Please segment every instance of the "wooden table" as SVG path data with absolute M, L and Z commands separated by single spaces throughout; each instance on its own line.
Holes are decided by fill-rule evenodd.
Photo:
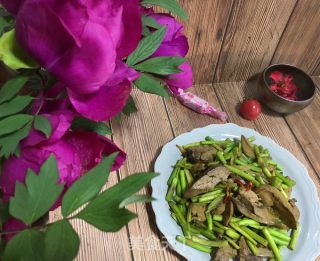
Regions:
M 306 167 L 312 179 L 320 192 L 320 100 L 319 91 L 311 105 L 303 110 L 288 116 L 283 116 L 264 109 L 258 120 L 251 122 L 240 117 L 237 111 L 238 104 L 245 97 L 255 97 L 255 82 L 228 82 L 211 85 L 207 84 L 194 86 L 191 91 L 207 100 L 213 105 L 222 109 L 228 114 L 229 122 L 254 129 L 260 133 L 271 138 L 294 154 Z M 161 147 L 176 136 L 196 128 L 221 122 L 207 116 L 200 115 L 184 107 L 174 98 L 165 101 L 158 96 L 150 95 L 135 91 L 134 96 L 139 112 L 129 117 L 123 117 L 121 122 L 112 121 L 111 126 L 114 134 L 112 139 L 128 153 L 128 160 L 118 173 L 111 175 L 108 186 L 115 184 L 120 179 L 125 177 L 131 173 L 152 170 L 155 159 L 159 153 Z M 119 260 L 123 261 L 132 260 L 160 261 L 184 260 L 166 247 L 163 237 L 155 225 L 155 219 L 150 205 L 137 204 L 130 207 L 130 210 L 137 213 L 139 217 L 117 233 L 109 234 L 100 232 L 81 221 L 75 221 L 74 226 L 80 234 L 81 240 L 81 248 L 77 260 L 89 261 L 108 260 L 112 261 Z M 320 86 L 320 78 L 314 78 L 316 83 Z

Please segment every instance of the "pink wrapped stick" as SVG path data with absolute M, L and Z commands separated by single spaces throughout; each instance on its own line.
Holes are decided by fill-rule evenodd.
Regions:
M 219 110 L 210 105 L 207 101 L 189 92 L 185 92 L 181 89 L 179 89 L 177 94 L 176 96 L 179 101 L 185 106 L 201 114 L 206 114 L 213 117 L 218 119 L 224 122 L 226 121 L 227 117 L 226 113 Z

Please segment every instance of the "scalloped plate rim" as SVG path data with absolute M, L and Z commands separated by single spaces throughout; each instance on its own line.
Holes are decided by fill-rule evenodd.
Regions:
M 299 260 L 299 256 L 303 254 L 304 260 L 314 260 L 320 253 L 320 201 L 316 187 L 309 175 L 305 166 L 289 151 L 270 138 L 262 135 L 254 130 L 231 123 L 225 124 L 212 124 L 201 128 L 197 128 L 179 135 L 164 145 L 154 164 L 154 171 L 161 174 L 151 181 L 152 194 L 157 200 L 151 203 L 155 215 L 157 227 L 166 238 L 171 248 L 189 260 L 209 260 L 209 255 L 185 246 L 175 240 L 174 235 L 171 231 L 178 231 L 178 234 L 182 234 L 179 227 L 170 216 L 169 207 L 165 200 L 166 189 L 159 191 L 159 186 L 162 182 L 166 183 L 169 173 L 165 178 L 164 168 L 171 168 L 169 164 L 163 165 L 163 160 L 167 158 L 170 152 L 174 154 L 168 161 L 175 161 L 179 158 L 175 157 L 180 152 L 176 149 L 175 154 L 173 150 L 180 140 L 188 139 L 188 143 L 203 139 L 203 135 L 207 136 L 209 135 L 214 137 L 221 136 L 239 137 L 242 134 L 248 133 L 255 136 L 257 141 L 262 140 L 263 144 L 260 142 L 257 143 L 268 147 L 271 153 L 280 152 L 292 159 L 296 168 L 293 172 L 301 171 L 302 174 L 300 179 L 304 180 L 304 187 L 307 186 L 310 193 L 306 200 L 311 200 L 311 204 L 307 207 L 299 206 L 299 197 L 297 197 L 299 209 L 301 210 L 302 215 L 312 208 L 312 218 L 309 216 L 315 224 L 312 228 L 309 224 L 306 230 L 302 227 L 301 234 L 307 233 L 306 238 L 311 240 L 312 245 L 308 244 L 308 249 L 303 249 L 299 248 L 300 252 L 296 249 L 295 252 L 285 251 L 285 255 L 289 255 L 290 259 L 284 259 L 292 261 Z M 218 133 L 214 135 L 207 134 L 222 129 L 225 133 Z M 301 244 L 305 244 L 300 236 L 298 242 L 297 247 Z M 300 194 L 302 193 L 301 199 L 305 200 L 303 191 L 298 190 Z M 293 190 L 293 194 L 298 193 L 297 185 Z M 301 220 L 303 224 L 309 220 Z M 277 157 L 272 156 L 277 161 Z M 162 221 L 164 217 L 165 222 Z M 181 145 L 187 142 L 179 144 Z

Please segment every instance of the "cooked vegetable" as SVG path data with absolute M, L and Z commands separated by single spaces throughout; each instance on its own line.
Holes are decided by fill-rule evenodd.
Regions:
M 289 246 L 290 249 L 293 250 L 295 249 L 296 243 L 298 237 L 299 231 L 299 224 L 298 224 L 296 229 L 293 230 L 291 236 L 291 240 Z
M 177 161 L 169 178 L 166 198 L 172 212 L 171 216 L 181 227 L 183 234 L 176 237 L 177 241 L 206 253 L 211 253 L 212 260 L 228 260 L 237 256 L 239 260 L 262 260 L 266 258 L 277 260 L 282 260 L 280 248 L 285 247 L 294 250 L 297 241 L 298 231 L 299 211 L 295 204 L 295 199 L 290 199 L 291 188 L 295 185 L 295 181 L 284 175 L 282 167 L 272 160 L 269 150 L 264 148 L 260 145 L 253 144 L 254 137 L 247 138 L 241 135 L 241 139 L 228 139 L 220 141 L 207 137 L 202 141 L 178 147 L 183 157 Z M 291 236 L 288 235 L 288 229 L 292 229 Z

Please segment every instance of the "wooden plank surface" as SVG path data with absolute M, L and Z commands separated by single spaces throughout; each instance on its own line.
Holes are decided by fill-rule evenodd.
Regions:
M 285 117 L 290 127 L 294 133 L 301 146 L 305 152 L 316 171 L 320 174 L 320 164 L 319 160 L 320 150 L 320 116 L 319 112 L 320 104 L 320 99 L 319 90 L 318 88 L 315 97 L 313 101 L 309 106 L 302 110 L 292 114 Z M 320 78 L 314 78 L 314 80 L 320 88 Z
M 81 220 L 77 219 L 71 221 L 72 225 L 77 232 L 80 238 L 80 248 L 77 256 L 75 260 L 83 261 L 81 260 L 108 261 L 121 260 L 128 261 L 132 260 L 131 254 L 129 248 L 129 243 L 127 227 L 122 228 L 119 232 L 115 233 L 107 233 L 100 231 L 92 226 Z M 104 190 L 116 184 L 118 181 L 117 173 L 113 171 L 110 175 L 108 182 L 103 189 Z M 53 212 L 50 212 L 49 223 L 62 218 L 59 208 Z
M 313 73 L 320 62 L 320 0 L 301 0 L 303 1 L 298 1 L 286 28 L 282 36 L 271 63 L 288 63 L 293 64 L 303 69 L 308 73 Z
M 319 76 L 320 76 L 320 61 L 317 67 L 313 72 L 312 75 Z
M 180 2 L 189 15 L 189 19 L 186 24 L 186 34 L 189 40 L 190 50 L 188 56 L 193 66 L 194 76 L 194 83 L 208 83 L 212 82 L 214 71 L 217 63 L 218 57 L 222 43 L 233 1 L 233 0 L 180 0 Z
M 129 156 L 125 166 L 121 168 L 120 175 L 122 178 L 135 172 L 153 170 L 153 165 L 155 158 L 158 154 L 161 147 L 166 143 L 173 138 L 172 132 L 163 101 L 160 97 L 143 93 L 135 90 L 134 95 L 139 111 L 127 118 L 125 116 L 120 123 L 115 121 L 112 122 L 112 126 L 115 142 L 121 146 L 126 151 Z M 129 223 L 129 229 L 132 252 L 134 260 L 170 260 L 177 260 L 179 257 L 164 246 L 161 241 L 164 240 L 156 227 L 153 213 L 149 204 L 146 206 L 142 204 L 136 204 L 128 208 L 137 213 L 139 218 Z
M 166 101 L 168 113 L 174 134 L 176 136 L 189 131 L 195 128 L 199 128 L 211 124 L 221 123 L 221 121 L 208 116 L 199 114 L 181 105 L 177 99 L 172 98 Z M 187 90 L 208 101 L 213 106 L 217 108 L 221 108 L 220 107 L 219 103 L 215 95 L 211 84 L 198 85 Z
M 237 0 L 235 3 L 221 52 L 215 77 L 213 82 L 227 82 L 245 80 L 254 74 L 259 72 L 269 64 L 290 16 L 297 0 Z

